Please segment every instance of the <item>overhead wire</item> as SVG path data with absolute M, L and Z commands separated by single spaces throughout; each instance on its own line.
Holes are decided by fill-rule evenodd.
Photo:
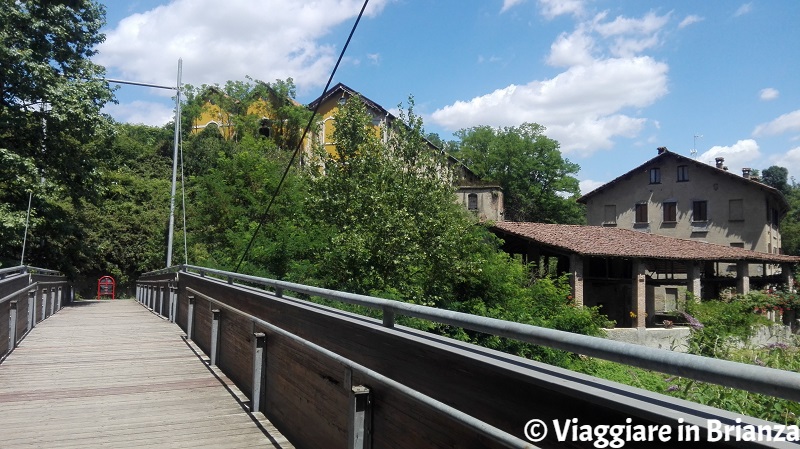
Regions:
M 315 106 L 296 148 L 291 157 L 267 206 L 264 212 L 259 219 L 258 224 L 251 237 L 236 267 L 233 271 L 238 273 L 241 266 L 251 248 L 258 233 L 266 220 L 269 212 L 276 199 L 285 180 L 297 156 L 301 150 L 306 137 L 322 102 L 320 101 Z M 370 0 L 365 0 L 334 67 L 324 88 L 322 94 L 323 96 L 327 92 L 346 51 L 368 4 Z

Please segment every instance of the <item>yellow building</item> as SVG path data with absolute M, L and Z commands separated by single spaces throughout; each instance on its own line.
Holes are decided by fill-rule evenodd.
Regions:
M 339 83 L 308 105 L 309 110 L 317 110 L 316 120 L 317 130 L 313 136 L 307 136 L 303 145 L 309 157 L 312 146 L 318 145 L 330 155 L 336 156 L 336 145 L 333 139 L 335 128 L 335 116 L 341 105 L 353 96 L 359 96 L 372 116 L 372 121 L 376 132 L 384 143 L 388 142 L 390 128 L 396 117 L 380 105 L 343 84 Z M 458 186 L 456 201 L 462 204 L 482 221 L 503 221 L 503 194 L 501 188 L 497 185 L 486 184 L 466 166 L 448 154 L 448 162 L 456 172 L 456 182 Z M 232 100 L 218 87 L 209 87 L 201 95 L 203 105 L 198 116 L 192 122 L 192 133 L 199 133 L 211 126 L 215 126 L 226 140 L 236 136 L 234 119 L 238 112 L 230 110 L 237 108 L 237 102 Z M 272 132 L 271 124 L 275 116 L 267 99 L 258 98 L 249 105 L 243 116 L 255 116 L 261 123 L 260 133 L 269 137 Z M 442 152 L 440 148 L 428 141 L 431 151 Z M 222 103 L 229 104 L 227 110 Z
M 228 99 L 230 104 L 236 105 L 238 101 L 231 99 L 225 92 L 214 86 L 205 89 L 201 96 L 203 103 L 199 115 L 193 120 L 191 133 L 197 134 L 211 126 L 216 127 L 225 139 L 235 138 L 235 127 L 234 118 L 238 112 L 230 110 L 235 108 L 224 108 L 221 103 Z M 268 137 L 272 134 L 271 123 L 275 116 L 269 101 L 263 98 L 258 98 L 248 105 L 244 116 L 256 117 L 260 122 L 260 133 Z M 293 100 L 291 100 L 296 106 L 302 106 Z

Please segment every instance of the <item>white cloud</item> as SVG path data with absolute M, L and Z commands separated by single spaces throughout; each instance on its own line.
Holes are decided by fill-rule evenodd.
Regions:
M 174 116 L 174 108 L 164 104 L 160 103 L 140 101 L 132 101 L 134 102 L 116 104 L 108 103 L 102 111 L 114 117 L 117 121 L 125 123 L 142 124 L 150 126 L 161 126 L 173 120 Z
M 592 49 L 595 41 L 581 29 L 579 29 L 570 34 L 562 33 L 551 46 L 551 52 L 547 59 L 547 63 L 552 66 L 561 67 L 568 67 L 574 65 L 584 65 L 593 62 Z
M 704 20 L 704 18 L 696 15 L 689 15 L 682 20 L 678 26 L 679 29 L 682 29 L 696 23 L 700 22 Z
M 789 132 L 800 132 L 800 110 L 795 110 L 795 111 L 782 115 L 770 122 L 759 124 L 752 133 L 755 136 L 762 136 L 777 135 Z
M 606 183 L 598 181 L 591 180 L 581 180 L 579 184 L 581 195 L 584 195 L 600 187 Z
M 503 5 L 500 12 L 502 13 L 515 6 L 525 1 L 526 0 L 504 0 Z
M 336 48 L 317 42 L 336 26 L 355 17 L 363 3 L 359 0 L 322 0 L 311 2 L 228 0 L 223 7 L 211 0 L 174 0 L 152 10 L 125 18 L 114 28 L 105 31 L 107 38 L 98 48 L 99 52 L 94 61 L 108 68 L 110 73 L 137 81 L 171 85 L 175 83 L 178 57 L 183 59 L 183 81 L 193 85 L 223 83 L 228 80 L 241 80 L 246 75 L 267 81 L 292 77 L 300 89 L 323 85 L 335 61 Z M 377 15 L 390 0 L 373 0 L 367 10 L 367 15 Z
M 732 173 L 741 173 L 741 168 L 748 167 L 753 169 L 751 162 L 758 160 L 762 155 L 760 151 L 758 143 L 752 139 L 740 140 L 733 145 L 729 146 L 715 146 L 700 155 L 696 160 L 715 166 L 716 157 L 724 157 L 724 166 L 727 166 Z
M 669 20 L 671 14 L 660 16 L 651 11 L 641 18 L 631 18 L 619 16 L 610 22 L 601 23 L 600 20 L 604 19 L 607 15 L 605 12 L 595 17 L 595 23 L 593 28 L 603 37 L 610 37 L 624 35 L 649 35 L 659 32 Z
M 760 99 L 764 101 L 768 101 L 776 99 L 779 97 L 779 91 L 773 88 L 765 88 L 760 91 L 759 95 Z
M 558 16 L 569 14 L 576 16 L 581 16 L 584 12 L 584 0 L 539 0 L 540 11 L 543 16 L 548 19 L 552 19 Z M 516 3 L 520 0 L 504 0 L 508 2 Z
M 738 17 L 750 13 L 752 10 L 752 3 L 745 3 L 747 4 L 742 4 L 736 11 L 734 14 L 734 17 Z
M 371 53 L 366 55 L 368 60 L 374 65 L 379 65 L 380 63 L 380 54 L 378 53 Z
M 431 120 L 450 131 L 482 125 L 499 126 L 515 126 L 525 122 L 536 122 L 546 127 L 548 136 L 559 141 L 563 152 L 576 152 L 587 155 L 597 150 L 611 148 L 615 137 L 636 137 L 647 122 L 646 118 L 631 116 L 628 110 L 649 106 L 667 93 L 667 65 L 648 56 L 637 56 L 636 54 L 659 43 L 658 33 L 668 21 L 669 14 L 662 16 L 650 13 L 639 19 L 617 18 L 609 22 L 605 21 L 606 14 L 599 14 L 590 21 L 579 23 L 571 34 L 563 33 L 553 42 L 547 61 L 552 66 L 567 67 L 564 71 L 549 79 L 535 80 L 523 85 L 511 85 L 469 100 L 456 102 L 431 113 Z M 608 52 L 624 54 L 624 57 L 601 57 Z

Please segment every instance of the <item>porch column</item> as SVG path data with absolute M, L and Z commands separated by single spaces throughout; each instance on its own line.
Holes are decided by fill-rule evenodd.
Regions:
M 688 280 L 687 291 L 693 295 L 696 302 L 701 302 L 701 263 L 696 261 L 688 262 L 688 271 Z
M 632 310 L 636 316 L 634 319 L 635 328 L 646 328 L 646 290 L 645 265 L 641 259 L 634 259 L 632 265 Z
M 787 287 L 789 292 L 793 292 L 795 287 L 794 282 L 794 278 L 793 274 L 792 265 L 788 263 L 783 263 L 785 264 L 781 264 L 781 273 L 783 280 Z
M 573 300 L 575 305 L 581 307 L 583 306 L 584 290 L 584 273 L 583 258 L 578 254 L 571 254 L 569 259 L 570 283 L 572 291 Z
M 749 275 L 749 263 L 745 261 L 737 261 L 737 293 L 743 295 L 749 293 L 750 288 Z

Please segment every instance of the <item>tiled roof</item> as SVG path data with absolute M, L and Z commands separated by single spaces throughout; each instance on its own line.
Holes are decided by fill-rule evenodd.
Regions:
M 545 245 L 562 249 L 585 256 L 594 256 L 683 260 L 728 261 L 742 261 L 776 263 L 788 262 L 793 263 L 800 262 L 800 257 L 795 256 L 761 253 L 740 248 L 670 237 L 630 230 L 611 227 L 566 225 L 524 222 L 498 222 L 493 226 L 493 230 L 521 237 Z

